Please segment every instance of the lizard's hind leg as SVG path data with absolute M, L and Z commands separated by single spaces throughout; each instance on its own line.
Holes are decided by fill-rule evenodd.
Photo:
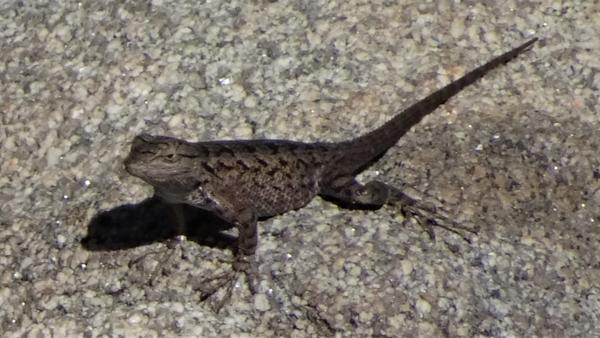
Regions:
M 435 234 L 433 230 L 432 226 L 437 226 L 449 231 L 458 235 L 466 241 L 470 242 L 469 237 L 462 232 L 467 232 L 475 235 L 477 231 L 468 227 L 461 226 L 451 219 L 444 210 L 439 210 L 432 204 L 424 203 L 412 198 L 396 188 L 379 181 L 371 181 L 364 185 L 361 184 L 353 178 L 340 178 L 327 185 L 321 189 L 320 195 L 333 200 L 342 206 L 350 208 L 363 209 L 376 209 L 381 207 L 385 204 L 396 205 L 400 205 L 403 213 L 408 216 L 415 216 L 420 224 L 426 229 L 431 238 L 435 238 Z
M 322 187 L 319 195 L 327 199 L 331 199 L 342 206 L 349 208 L 364 209 L 378 209 L 388 202 L 390 195 L 390 188 L 385 184 L 378 181 L 371 181 L 364 185 L 361 184 L 351 177 L 346 178 L 340 178 L 335 180 L 329 184 Z

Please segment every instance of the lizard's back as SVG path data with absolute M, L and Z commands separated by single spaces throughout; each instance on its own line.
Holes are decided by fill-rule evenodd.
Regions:
M 193 143 L 171 137 L 142 135 L 135 138 L 129 155 L 125 162 L 127 169 L 130 173 L 143 179 L 154 186 L 156 193 L 172 203 L 185 203 L 210 208 L 209 200 L 220 194 L 221 198 L 215 199 L 245 207 L 250 207 L 258 217 L 271 216 L 304 206 L 319 193 L 327 195 L 326 190 L 330 192 L 352 182 L 355 175 L 380 156 L 414 125 L 454 95 L 483 76 L 489 71 L 516 56 L 538 39 L 532 39 L 518 47 L 493 59 L 426 97 L 400 113 L 382 126 L 355 139 L 338 143 L 305 143 L 283 140 L 244 140 L 201 142 Z M 193 192 L 194 201 L 189 199 Z
M 198 164 L 197 169 L 205 176 L 210 176 L 212 188 L 233 192 L 237 198 L 252 205 L 258 217 L 267 217 L 303 207 L 319 193 L 319 183 L 323 166 L 328 160 L 331 148 L 328 144 L 314 143 L 306 143 L 283 140 L 248 140 L 236 141 L 200 142 L 195 145 L 203 148 L 211 154 Z

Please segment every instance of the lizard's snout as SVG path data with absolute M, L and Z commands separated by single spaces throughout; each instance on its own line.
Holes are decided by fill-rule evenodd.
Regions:
M 146 134 L 142 134 L 137 136 L 132 140 L 131 145 L 130 151 L 127 157 L 125 158 L 124 163 L 125 169 L 130 173 L 132 173 L 133 166 L 139 161 L 139 154 L 143 151 L 144 147 L 148 144 L 148 138 Z

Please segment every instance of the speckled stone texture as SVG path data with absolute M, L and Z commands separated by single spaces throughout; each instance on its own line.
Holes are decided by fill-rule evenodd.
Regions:
M 598 110 L 600 79 L 600 5 L 595 1 L 263 1 L 122 1 L 82 2 L 41 0 L 0 2 L 0 331 L 6 337 L 157 337 L 161 336 L 310 337 L 600 337 L 600 114 Z M 259 223 L 260 293 L 252 297 L 241 282 L 232 299 L 218 314 L 210 309 L 216 298 L 201 303 L 198 280 L 230 268 L 232 234 L 213 233 L 219 221 L 189 209 L 187 240 L 169 246 L 165 239 L 174 236 L 173 218 L 143 182 L 126 174 L 121 164 L 134 135 L 143 132 L 195 140 L 278 138 L 307 141 L 348 139 L 383 123 L 404 107 L 494 56 L 536 36 L 541 39 L 534 48 L 458 95 L 406 135 L 387 155 L 361 176 L 404 186 L 411 194 L 443 204 L 460 224 L 477 226 L 482 230 L 469 242 L 437 228 L 435 241 L 415 222 L 389 206 L 377 211 L 347 211 L 318 198 L 306 207 Z

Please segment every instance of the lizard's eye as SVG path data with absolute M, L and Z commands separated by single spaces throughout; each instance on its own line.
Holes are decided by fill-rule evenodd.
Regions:
M 166 158 L 170 160 L 174 160 L 176 156 L 175 155 L 174 153 L 169 153 L 171 154 L 166 155 Z

